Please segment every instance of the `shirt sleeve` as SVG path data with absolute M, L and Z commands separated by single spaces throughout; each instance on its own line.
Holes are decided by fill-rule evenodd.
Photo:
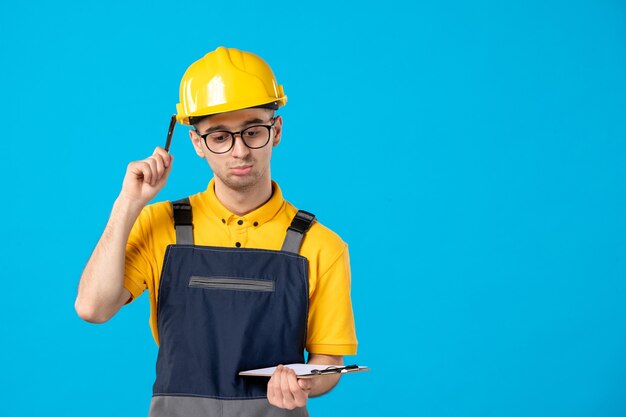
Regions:
M 357 343 L 350 292 L 351 279 L 349 255 L 347 245 L 345 245 L 342 251 L 327 270 L 322 272 L 318 278 L 314 292 L 310 295 L 307 339 L 306 348 L 309 353 L 343 356 L 356 354 L 357 348 Z

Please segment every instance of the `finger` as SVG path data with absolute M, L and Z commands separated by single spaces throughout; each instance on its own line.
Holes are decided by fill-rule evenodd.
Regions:
M 157 154 L 154 155 L 149 158 L 155 160 L 156 164 L 157 181 L 160 180 L 163 175 L 165 171 L 165 163 L 161 155 Z
M 144 160 L 149 166 L 151 171 L 151 179 L 149 183 L 152 186 L 154 186 L 157 180 L 157 166 L 156 162 L 154 158 L 151 157 Z
M 279 389 L 279 384 L 277 384 L 278 377 L 276 371 L 275 369 L 275 371 L 272 375 L 268 383 L 268 387 L 267 391 L 268 397 L 268 401 L 273 405 L 278 406 L 277 399 L 277 389 Z
M 294 371 L 292 370 L 288 377 L 289 384 L 291 392 L 294 398 L 294 405 L 297 407 L 302 407 L 306 404 L 308 397 L 307 393 L 301 389 L 298 380 Z
M 298 381 L 298 383 L 301 389 L 309 394 L 308 393 L 312 388 L 312 380 L 307 378 L 299 378 Z
M 138 179 L 142 179 L 144 183 L 150 183 L 152 174 L 149 164 L 144 161 L 133 162 L 129 165 L 128 170 L 135 175 Z
M 159 146 L 157 146 L 154 151 L 153 155 L 157 155 L 161 157 L 164 162 L 164 166 L 167 168 L 171 162 L 170 155 L 165 149 Z
M 172 164 L 173 160 L 173 156 L 172 156 L 168 159 L 170 159 L 168 166 L 165 169 L 164 178 L 166 181 L 171 171 Z
M 295 401 L 294 396 L 291 390 L 289 379 L 289 371 L 294 372 L 288 368 L 285 368 L 281 375 L 281 392 L 283 400 L 284 407 L 291 410 L 291 409 L 295 408 Z
M 282 408 L 283 405 L 282 400 L 282 395 L 281 390 L 280 383 L 282 372 L 282 365 L 278 365 L 270 380 L 268 384 L 268 399 L 272 405 Z

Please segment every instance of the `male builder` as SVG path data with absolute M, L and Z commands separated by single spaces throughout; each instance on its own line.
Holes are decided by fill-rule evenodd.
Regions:
M 189 134 L 197 155 L 207 161 L 214 175 L 206 190 L 183 200 L 147 205 L 165 185 L 173 165 L 173 157 L 159 146 L 149 158 L 130 163 L 107 225 L 81 277 L 75 307 L 81 319 L 102 324 L 148 288 L 151 306 L 150 326 L 159 347 L 150 416 L 243 416 L 306 415 L 306 399 L 328 392 L 337 383 L 338 375 L 299 380 L 291 369 L 279 366 L 268 382 L 268 378 L 238 376 L 239 371 L 290 363 L 304 363 L 304 349 L 308 351 L 310 364 L 343 365 L 343 355 L 355 355 L 357 346 L 350 296 L 350 272 L 347 246 L 337 235 L 284 200 L 279 186 L 271 180 L 270 163 L 273 148 L 281 142 L 283 119 L 274 113 L 287 99 L 269 66 L 255 54 L 221 47 L 191 65 L 182 79 L 176 118 L 182 124 L 194 126 Z

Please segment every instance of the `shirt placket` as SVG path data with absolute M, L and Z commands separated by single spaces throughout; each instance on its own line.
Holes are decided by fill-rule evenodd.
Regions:
M 246 247 L 248 240 L 248 226 L 247 221 L 244 217 L 234 219 L 233 226 L 232 225 L 233 231 L 232 235 L 233 241 L 233 246 L 238 247 Z

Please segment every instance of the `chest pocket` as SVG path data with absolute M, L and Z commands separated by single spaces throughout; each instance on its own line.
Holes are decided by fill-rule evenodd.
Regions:
M 189 287 L 211 290 L 223 290 L 246 291 L 273 292 L 275 291 L 275 285 L 274 281 L 242 278 L 238 278 L 218 276 L 204 277 L 206 276 L 192 276 L 189 281 Z

